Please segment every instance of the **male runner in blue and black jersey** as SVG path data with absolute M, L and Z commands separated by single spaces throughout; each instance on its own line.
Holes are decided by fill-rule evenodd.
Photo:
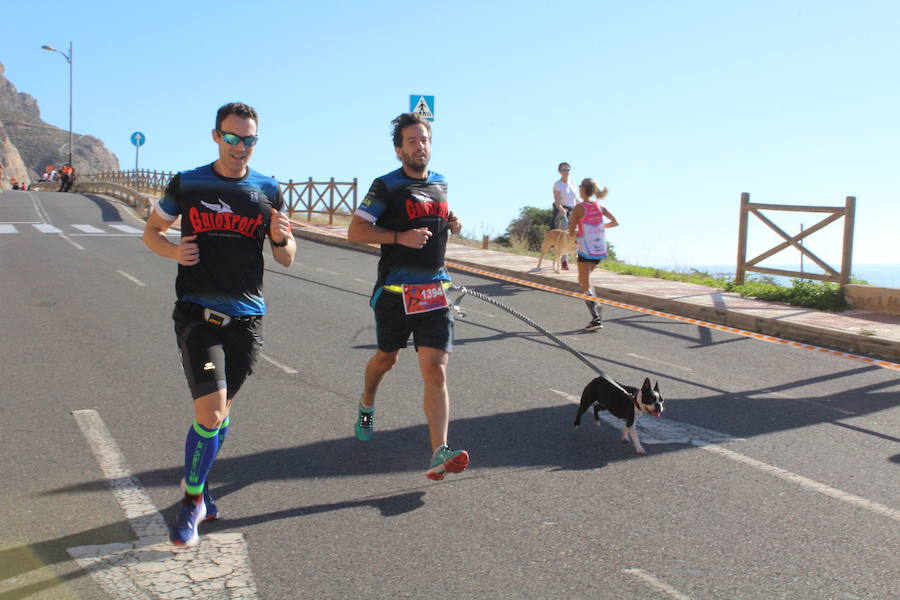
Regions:
M 447 444 L 449 416 L 449 397 L 446 380 L 446 371 L 453 341 L 453 318 L 445 291 L 450 281 L 444 262 L 448 231 L 458 235 L 463 224 L 448 208 L 446 182 L 443 176 L 427 169 L 431 153 L 431 127 L 428 121 L 412 113 L 405 113 L 393 120 L 393 141 L 396 154 L 402 165 L 400 169 L 376 179 L 351 221 L 348 231 L 348 240 L 366 243 L 381 243 L 381 254 L 377 279 L 371 302 L 375 314 L 377 350 L 365 367 L 364 384 L 355 431 L 359 441 L 369 441 L 374 433 L 374 402 L 378 386 L 385 375 L 396 363 L 400 350 L 405 347 L 412 333 L 424 385 L 424 411 L 427 419 L 433 457 L 425 476 L 440 481 L 446 472 L 460 472 L 467 468 L 470 458 L 465 450 L 451 450 Z
M 258 115 L 252 107 L 237 102 L 220 107 L 212 135 L 220 155 L 214 163 L 175 175 L 148 219 L 143 236 L 144 243 L 157 254 L 177 261 L 176 300 L 173 318 L 184 371 L 194 402 L 194 419 L 185 441 L 184 495 L 178 516 L 171 528 L 170 539 L 174 544 L 188 546 L 198 543 L 198 523 L 220 516 L 205 482 L 228 429 L 231 402 L 254 366 L 262 339 L 261 320 L 267 309 L 262 293 L 263 269 L 262 247 L 268 235 L 275 260 L 286 267 L 293 263 L 296 247 L 277 181 L 249 169 L 248 163 L 258 138 Z M 180 215 L 182 235 L 178 244 L 170 242 L 164 233 Z

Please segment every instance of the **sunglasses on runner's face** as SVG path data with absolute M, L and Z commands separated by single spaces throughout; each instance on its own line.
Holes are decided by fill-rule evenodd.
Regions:
M 232 146 L 236 146 L 242 141 L 246 147 L 254 146 L 258 141 L 259 137 L 255 135 L 253 136 L 246 136 L 242 137 L 232 133 L 228 133 L 220 130 L 217 130 L 224 142 Z

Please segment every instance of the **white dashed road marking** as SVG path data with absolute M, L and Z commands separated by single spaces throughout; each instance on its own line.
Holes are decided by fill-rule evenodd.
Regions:
M 39 223 L 33 225 L 34 228 L 43 233 L 58 233 L 60 234 L 64 232 L 60 229 L 50 224 L 46 223 Z
M 135 277 L 122 270 L 117 270 L 116 272 L 137 285 L 143 287 L 147 285 Z
M 691 368 L 676 364 L 651 358 L 636 354 L 632 353 L 628 353 L 628 356 L 649 362 L 660 364 L 673 368 L 688 372 L 694 371 Z
M 73 227 L 85 233 L 90 233 L 94 234 L 101 233 L 99 234 L 105 233 L 105 231 L 96 227 L 92 225 L 84 224 L 72 224 L 72 228 Z
M 110 227 L 116 229 L 125 233 L 134 234 L 141 234 L 144 232 L 140 229 L 136 228 L 129 225 L 119 224 L 110 224 Z
M 259 356 L 263 359 L 275 366 L 287 374 L 297 374 L 300 372 L 288 366 L 282 364 L 274 359 L 260 352 Z
M 632 568 L 623 570 L 623 572 L 634 576 L 642 580 L 642 581 L 658 591 L 662 592 L 677 600 L 691 600 L 691 598 L 683 594 L 674 588 L 663 582 L 651 574 L 641 569 Z

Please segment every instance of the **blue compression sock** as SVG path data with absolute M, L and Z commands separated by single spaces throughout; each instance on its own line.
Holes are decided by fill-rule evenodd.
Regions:
M 218 444 L 217 453 L 219 449 L 220 450 L 225 441 L 230 423 L 230 414 L 223 422 L 220 426 L 218 436 Z
M 207 477 L 218 451 L 220 428 L 207 429 L 195 421 L 186 436 L 185 447 L 185 490 L 187 494 L 194 495 L 201 494 Z

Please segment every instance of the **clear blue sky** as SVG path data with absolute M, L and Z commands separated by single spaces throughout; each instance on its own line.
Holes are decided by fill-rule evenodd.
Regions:
M 255 2 L 63 2 L 48 0 L 36 7 L 24 2 L 4 2 L 0 57 L 14 86 L 38 99 L 45 121 L 68 128 L 67 64 L 61 56 L 39 49 L 42 44 L 75 49 L 75 131 L 100 137 L 128 169 L 135 163 L 129 134 L 140 129 L 148 138 L 139 158 L 142 169 L 185 170 L 216 158 L 210 136 L 215 108 L 230 100 L 246 101 L 260 110 L 260 142 L 251 166 L 281 179 L 360 179 L 360 200 L 373 178 L 398 167 L 389 138 L 389 120 L 407 108 L 410 93 L 436 96 L 432 168 L 448 176 L 451 204 L 472 236 L 501 234 L 523 206 L 550 207 L 558 162 L 571 162 L 573 181 L 591 176 L 610 189 L 607 205 L 622 225 L 608 234 L 622 259 L 645 265 L 733 264 L 736 258 L 739 195 L 748 191 L 755 202 L 841 206 L 848 194 L 858 197 L 854 263 L 900 263 L 900 3 L 892 1 L 624 2 L 601 1 L 309 2 L 266 0 Z M 828 261 L 840 260 L 840 223 L 813 237 L 809 247 Z M 778 213 L 774 219 L 791 234 L 818 221 L 819 215 Z M 751 256 L 778 240 L 760 225 L 751 227 Z M 791 263 L 796 256 L 785 252 L 770 263 Z

